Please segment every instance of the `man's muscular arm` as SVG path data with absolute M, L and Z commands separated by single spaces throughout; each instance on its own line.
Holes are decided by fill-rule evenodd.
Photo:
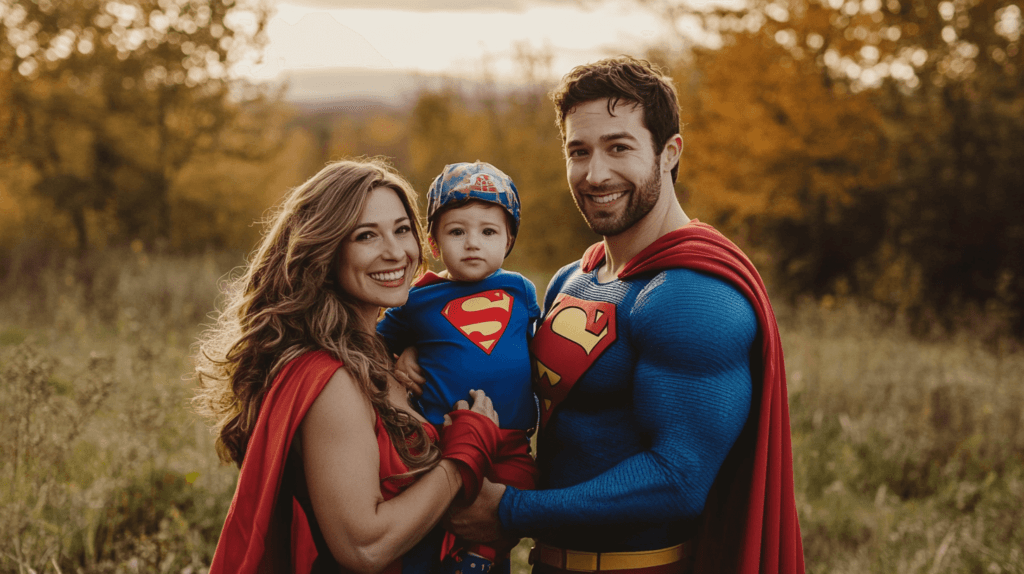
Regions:
M 631 313 L 631 343 L 638 352 L 633 391 L 636 419 L 650 442 L 650 448 L 629 457 L 593 479 L 568 488 L 542 491 L 507 489 L 498 507 L 502 527 L 514 533 L 530 535 L 540 530 L 587 525 L 664 522 L 699 516 L 717 472 L 748 418 L 751 402 L 750 348 L 758 329 L 752 306 L 736 290 L 719 280 L 688 270 L 673 270 L 660 275 L 641 293 Z

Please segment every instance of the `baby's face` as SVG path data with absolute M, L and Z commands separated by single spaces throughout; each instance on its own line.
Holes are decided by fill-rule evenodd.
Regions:
M 464 206 L 444 211 L 439 216 L 436 222 L 434 237 L 449 275 L 453 280 L 467 282 L 479 281 L 489 276 L 501 267 L 507 250 L 511 241 L 504 209 L 496 204 L 474 201 Z

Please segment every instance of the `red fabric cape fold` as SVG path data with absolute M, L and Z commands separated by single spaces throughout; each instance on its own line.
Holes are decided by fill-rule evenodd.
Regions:
M 280 552 L 291 554 L 293 572 L 308 573 L 317 554 L 305 515 L 296 500 L 292 499 L 293 511 L 290 540 L 285 536 L 268 536 L 289 449 L 295 433 L 308 410 L 334 373 L 343 364 L 322 350 L 305 354 L 289 362 L 277 376 L 265 397 L 241 467 L 237 487 L 225 521 L 211 566 L 210 574 L 255 574 L 268 551 L 265 545 L 281 545 Z
M 412 285 L 415 287 L 420 287 L 439 283 L 448 282 L 451 280 L 438 275 L 432 271 L 428 271 L 414 280 Z
M 723 465 L 708 497 L 697 542 L 695 572 L 777 573 L 800 574 L 804 572 L 803 549 L 794 496 L 791 436 L 783 354 L 777 323 L 762 280 L 753 265 L 738 247 L 710 225 L 693 220 L 689 224 L 658 239 L 627 263 L 618 278 L 625 279 L 639 274 L 677 268 L 686 268 L 713 275 L 730 283 L 750 301 L 757 316 L 762 353 L 760 365 L 752 363 L 755 401 L 759 400 L 755 432 L 742 434 Z M 604 243 L 589 247 L 581 261 L 582 270 L 589 273 L 605 259 Z

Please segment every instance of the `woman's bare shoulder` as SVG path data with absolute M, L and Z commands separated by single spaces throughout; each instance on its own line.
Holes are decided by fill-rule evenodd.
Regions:
M 376 419 L 376 415 L 369 398 L 355 379 L 345 367 L 340 367 L 333 374 L 320 393 L 307 414 L 304 423 L 326 423 L 332 426 L 341 423 L 369 424 L 373 425 Z

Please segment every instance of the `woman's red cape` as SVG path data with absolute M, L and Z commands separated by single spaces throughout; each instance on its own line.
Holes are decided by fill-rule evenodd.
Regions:
M 754 400 L 760 400 L 755 428 L 742 434 L 720 470 L 704 508 L 701 530 L 697 540 L 695 572 L 766 573 L 800 574 L 804 572 L 803 549 L 794 496 L 791 436 L 783 352 L 776 320 L 762 280 L 753 265 L 738 247 L 709 225 L 692 220 L 689 224 L 658 239 L 627 263 L 618 277 L 624 279 L 642 273 L 678 268 L 687 268 L 715 276 L 730 283 L 749 300 L 757 316 L 762 350 L 760 365 L 752 363 L 752 372 L 762 374 L 754 377 Z M 587 250 L 581 262 L 584 272 L 590 272 L 604 260 L 604 244 L 599 242 Z
M 288 453 L 292 440 L 303 418 L 328 381 L 342 364 L 322 350 L 305 354 L 289 362 L 277 376 L 265 397 L 242 464 L 236 490 L 226 518 L 211 566 L 210 574 L 253 574 L 261 570 L 269 545 L 280 545 L 272 551 L 278 556 L 291 556 L 292 572 L 304 574 L 309 572 L 317 554 L 306 517 L 297 501 L 292 497 L 291 536 L 268 537 Z

